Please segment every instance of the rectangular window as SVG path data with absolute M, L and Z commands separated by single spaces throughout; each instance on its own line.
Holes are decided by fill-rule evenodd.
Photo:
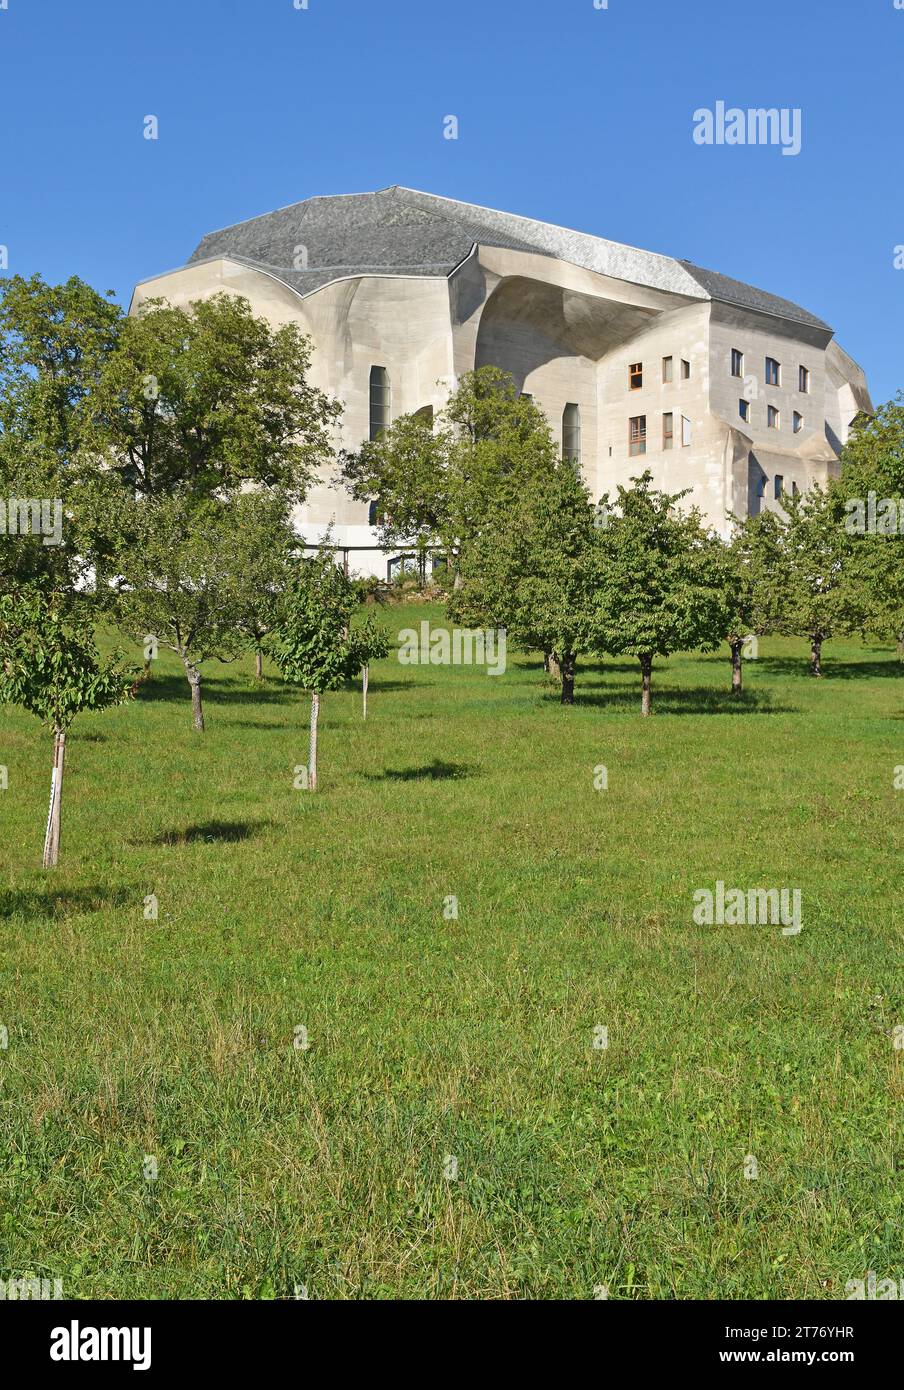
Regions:
M 802 431 L 804 422 L 802 415 L 796 411 L 793 414 L 793 432 L 796 434 Z
M 691 373 L 691 363 L 683 358 L 681 361 L 681 376 L 682 380 L 690 379 Z
M 774 498 L 777 500 L 781 499 L 784 491 L 783 486 L 783 475 L 774 475 Z
M 731 373 L 733 377 L 739 378 L 743 377 L 744 363 L 744 355 L 739 349 L 732 349 L 731 354 Z
M 674 433 L 673 420 L 673 412 L 663 413 L 663 440 L 662 444 L 663 450 L 669 450 L 673 448 L 673 437 Z
M 637 390 L 642 389 L 643 383 L 643 363 L 636 363 L 629 366 L 629 386 L 631 390 Z
M 751 411 L 750 402 L 742 398 L 739 402 L 739 413 L 742 420 L 749 423 L 751 416 Z
M 775 406 L 769 405 L 767 408 L 767 424 L 769 428 L 780 429 L 780 416 L 779 411 Z
M 672 383 L 673 379 L 673 356 L 668 356 L 662 358 L 662 380 L 664 384 Z
M 765 366 L 766 384 L 773 386 L 781 386 L 781 365 L 777 360 L 767 356 Z
M 646 416 L 631 417 L 629 424 L 629 455 L 634 456 L 646 454 Z
M 691 422 L 687 417 L 681 416 L 681 439 L 682 447 L 686 447 L 690 445 L 691 441 Z
M 808 394 L 810 390 L 810 371 L 805 367 L 800 365 L 799 372 L 799 389 L 801 393 Z

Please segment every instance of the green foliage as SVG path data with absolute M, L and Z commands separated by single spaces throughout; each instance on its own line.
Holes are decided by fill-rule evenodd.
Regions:
M 686 513 L 677 507 L 685 494 L 667 494 L 652 488 L 652 476 L 648 470 L 628 488 L 619 487 L 615 507 L 601 533 L 604 539 L 605 560 L 597 593 L 598 643 L 611 653 L 651 657 L 695 649 L 712 650 L 722 642 L 728 629 L 731 599 L 726 587 L 726 565 L 720 541 L 704 525 L 696 508 Z M 602 500 L 608 513 L 608 496 Z
M 118 577 L 116 607 L 117 622 L 137 641 L 151 635 L 194 667 L 211 657 L 231 661 L 248 641 L 241 625 L 247 614 L 248 592 L 240 571 L 247 554 L 239 532 L 240 501 L 193 503 L 183 495 L 138 499 L 123 507 L 122 523 L 132 542 L 117 555 Z
M 858 630 L 864 620 L 864 598 L 862 588 L 852 568 L 853 544 L 844 527 L 836 498 L 832 491 L 813 486 L 802 498 L 785 498 L 782 505 L 788 517 L 783 526 L 783 565 L 773 580 L 773 603 L 776 613 L 775 630 L 789 635 L 804 636 L 815 642 Z
M 874 416 L 861 418 L 843 451 L 841 479 L 834 491 L 835 499 L 844 509 L 846 523 L 852 513 L 849 504 L 854 502 L 864 511 L 868 510 L 870 493 L 874 493 L 877 511 L 882 502 L 891 501 L 897 504 L 898 524 L 894 531 L 882 526 L 864 534 L 852 534 L 848 563 L 853 583 L 858 586 L 863 608 L 863 626 L 881 637 L 893 636 L 900 643 L 904 637 L 904 528 L 901 524 L 904 499 L 904 392 L 895 399 L 879 407 Z
M 778 629 L 784 600 L 786 554 L 784 528 L 776 513 L 765 510 L 736 524 L 726 554 L 726 598 L 728 610 L 726 637 L 730 640 L 739 640 L 748 635 L 761 635 Z
M 462 554 L 460 587 L 450 592 L 449 611 L 453 620 L 471 626 L 482 625 L 506 629 L 511 640 L 525 648 L 554 653 L 560 660 L 593 650 L 602 550 L 588 494 L 570 463 L 558 463 L 548 471 L 531 474 L 513 497 L 495 500 L 482 527 Z
M 342 473 L 347 486 L 359 501 L 377 501 L 382 541 L 386 546 L 441 544 L 449 557 L 460 554 L 479 531 L 491 510 L 513 500 L 532 475 L 552 472 L 559 458 L 545 417 L 533 402 L 518 395 L 510 375 L 490 366 L 463 375 L 435 427 L 418 416 L 401 416 L 377 439 L 364 444 L 357 453 L 342 456 Z
M 96 461 L 88 468 L 83 457 L 86 404 L 115 345 L 122 325 L 122 311 L 75 276 L 62 285 L 50 286 L 37 274 L 26 280 L 16 275 L 0 282 L 0 498 L 60 499 L 66 511 L 62 546 L 45 546 L 39 537 L 21 535 L 0 546 L 0 585 L 18 586 L 38 582 L 47 592 L 60 587 L 74 588 L 86 573 L 91 554 L 90 538 L 81 527 L 82 514 L 91 507 L 95 486 L 102 487 Z
M 279 607 L 276 626 L 267 645 L 286 681 L 299 686 L 306 692 L 321 694 L 341 687 L 373 659 L 385 655 L 388 650 L 388 637 L 370 617 L 357 628 L 352 627 L 352 618 L 357 605 L 355 587 L 334 562 L 328 551 L 321 551 L 316 558 L 298 561 Z
M 78 714 L 119 704 L 131 696 L 138 671 L 122 667 L 119 650 L 108 660 L 101 660 L 94 638 L 93 615 L 85 601 L 71 603 L 65 594 L 56 592 L 49 595 L 37 590 L 18 590 L 0 595 L 0 701 L 21 706 L 55 732 L 66 732 Z
M 342 408 L 307 382 L 311 358 L 310 342 L 293 323 L 274 329 L 242 297 L 221 293 L 183 308 L 151 300 L 123 323 L 115 352 L 108 358 L 87 404 L 88 436 L 97 456 L 106 458 L 125 486 L 143 496 L 160 496 L 181 491 L 196 499 L 234 492 L 247 482 L 263 484 L 293 501 L 301 500 L 316 469 L 329 458 L 330 430 Z

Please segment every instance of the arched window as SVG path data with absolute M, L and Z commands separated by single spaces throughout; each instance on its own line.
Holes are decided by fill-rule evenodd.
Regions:
M 390 382 L 387 368 L 380 366 L 372 366 L 370 374 L 369 403 L 369 418 L 370 422 L 369 437 L 372 441 L 390 426 Z
M 580 412 L 579 406 L 574 403 L 570 403 L 565 406 L 562 424 L 562 454 L 563 460 L 572 462 L 576 466 L 580 466 L 581 460 L 581 435 Z

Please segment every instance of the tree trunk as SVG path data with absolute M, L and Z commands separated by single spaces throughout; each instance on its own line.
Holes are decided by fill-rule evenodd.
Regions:
M 735 639 L 730 641 L 732 672 L 732 693 L 737 694 L 741 693 L 743 680 L 742 673 L 742 651 L 743 643 L 741 639 Z
M 191 688 L 193 723 L 195 731 L 203 732 L 205 727 L 201 695 L 201 673 L 197 666 L 183 658 L 187 677 Z
M 366 722 L 367 714 L 367 702 L 369 679 L 369 666 L 365 665 L 362 672 L 363 709 L 363 718 Z
M 43 865 L 44 869 L 56 867 L 59 859 L 61 824 L 61 805 L 63 785 L 66 732 L 56 729 L 54 736 L 54 754 L 50 801 L 43 856 Z
M 574 653 L 564 653 L 560 665 L 555 662 L 555 658 L 551 656 L 551 663 L 556 664 L 561 676 L 561 704 L 566 705 L 574 705 L 574 687 L 576 660 Z
M 639 657 L 642 674 L 642 715 L 647 718 L 651 713 L 651 696 L 652 654 L 646 653 Z
M 315 791 L 317 784 L 317 732 L 320 702 L 320 696 L 318 692 L 312 692 L 311 701 L 310 730 L 309 757 L 309 790 Z
M 821 654 L 823 639 L 822 635 L 813 635 L 811 638 L 811 660 L 810 665 L 811 675 L 818 678 L 822 676 L 821 665 Z
M 255 652 L 255 676 L 256 680 L 261 681 L 263 677 L 263 665 L 262 667 L 263 653 L 259 645 Z
M 550 652 L 544 654 L 544 668 L 552 680 L 556 682 L 560 681 L 562 677 L 562 670 L 558 659 L 555 653 Z

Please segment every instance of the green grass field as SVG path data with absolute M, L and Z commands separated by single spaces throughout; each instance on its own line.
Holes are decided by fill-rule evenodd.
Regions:
M 510 653 L 509 672 L 496 680 L 473 668 L 404 667 L 391 658 L 373 669 L 367 724 L 358 691 L 324 697 L 317 794 L 293 790 L 294 767 L 306 762 L 308 705 L 269 670 L 255 689 L 250 665 L 208 668 L 205 736 L 192 733 L 187 683 L 165 659 L 132 705 L 78 721 L 69 742 L 61 867 L 40 872 L 51 738 L 23 712 L 0 709 L 0 759 L 10 779 L 0 797 L 3 960 L 0 1016 L 9 1044 L 0 1054 L 0 1277 L 62 1277 L 66 1297 L 284 1298 L 303 1285 L 310 1298 L 592 1298 L 600 1285 L 614 1298 L 843 1298 L 849 1278 L 904 1277 L 904 1057 L 892 1035 L 904 1019 L 900 866 L 902 793 L 893 791 L 894 766 L 904 763 L 904 672 L 892 649 L 830 642 L 821 683 L 808 677 L 805 643 L 770 640 L 746 669 L 743 701 L 731 700 L 728 653 L 656 663 L 653 719 L 641 721 L 636 662 L 581 663 L 575 708 L 561 709 L 537 659 Z M 720 879 L 732 886 L 801 888 L 804 931 L 693 924 L 693 892 Z M 391 631 L 442 613 L 421 607 L 382 614 Z M 595 791 L 593 768 L 607 766 L 609 790 Z M 159 921 L 144 920 L 146 895 L 158 897 Z M 448 896 L 458 897 L 458 920 L 443 916 Z M 608 1049 L 593 1046 L 597 1027 L 608 1027 Z

